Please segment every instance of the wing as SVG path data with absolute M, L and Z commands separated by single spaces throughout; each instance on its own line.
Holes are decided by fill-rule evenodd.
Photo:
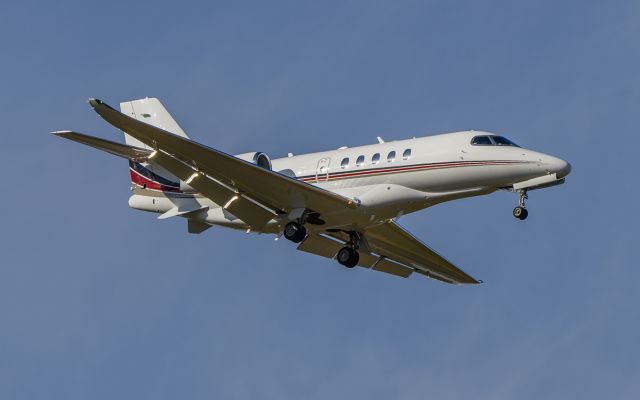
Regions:
M 272 171 L 270 171 L 230 155 L 168 132 L 156 127 L 126 116 L 99 100 L 91 99 L 90 104 L 103 119 L 157 151 L 152 156 L 154 161 L 205 195 L 254 228 L 260 228 L 276 214 L 284 214 L 296 209 L 309 209 L 322 214 L 357 208 L 357 204 L 350 199 Z M 251 218 L 257 207 L 269 211 L 258 218 Z M 221 195 L 216 191 L 220 188 L 226 188 Z M 207 186 L 215 187 L 216 190 L 206 190 Z
M 470 276 L 421 242 L 410 233 L 394 222 L 387 223 L 375 226 L 365 231 L 366 240 L 371 250 L 408 266 L 412 266 L 419 273 L 449 283 L 471 283 L 475 284 L 480 282 Z
M 385 257 L 365 251 L 364 249 L 360 249 L 358 266 L 406 278 L 414 272 L 413 268 L 396 262 Z M 341 248 L 345 246 L 346 241 L 334 236 L 330 237 L 323 234 L 321 235 L 308 235 L 298 247 L 298 250 L 333 259 Z
M 366 229 L 364 233 L 363 245 L 359 250 L 360 257 L 359 266 L 403 277 L 407 277 L 416 272 L 447 283 L 467 284 L 479 282 L 438 254 L 394 222 L 389 222 Z M 338 252 L 348 241 L 348 236 L 341 232 L 329 232 L 322 235 L 310 235 L 298 246 L 299 250 L 330 258 L 335 258 Z

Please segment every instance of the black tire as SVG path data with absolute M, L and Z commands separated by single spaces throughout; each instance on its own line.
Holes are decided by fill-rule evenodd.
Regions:
M 525 216 L 527 212 L 525 208 L 518 206 L 513 209 L 513 216 L 518 219 L 523 219 L 522 217 L 524 214 Z
M 296 222 L 290 222 L 285 226 L 284 233 L 285 238 L 295 243 L 299 243 L 305 238 L 306 234 L 306 230 L 304 226 Z
M 523 209 L 523 211 L 520 217 L 520 220 L 525 220 L 528 216 L 528 211 L 527 209 Z
M 344 247 L 337 253 L 337 259 L 340 264 L 348 268 L 352 268 L 356 266 L 359 260 L 359 256 L 358 252 L 353 249 L 349 247 Z
M 348 268 L 352 268 L 356 266 L 358 264 L 359 260 L 359 254 L 358 252 L 354 250 L 354 256 L 353 265 L 347 266 Z

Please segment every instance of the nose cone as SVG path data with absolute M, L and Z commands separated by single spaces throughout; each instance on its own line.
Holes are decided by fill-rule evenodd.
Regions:
M 559 179 L 566 177 L 571 171 L 571 165 L 567 161 L 554 157 L 551 161 L 551 169 L 550 167 L 551 172 L 555 173 Z

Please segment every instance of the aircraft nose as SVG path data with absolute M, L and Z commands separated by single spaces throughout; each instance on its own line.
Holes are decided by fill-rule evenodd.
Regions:
M 568 175 L 571 171 L 572 167 L 571 168 L 571 164 L 564 160 L 557 158 L 554 157 L 551 163 L 552 167 L 551 170 L 556 174 L 559 179 L 563 178 Z

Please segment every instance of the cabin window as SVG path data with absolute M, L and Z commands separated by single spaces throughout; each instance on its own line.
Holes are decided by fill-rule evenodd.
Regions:
M 341 163 L 341 168 L 345 169 L 346 168 L 348 167 L 349 163 L 349 158 L 344 158 Z
M 375 153 L 372 157 L 372 164 L 378 164 L 380 160 L 380 155 L 379 153 Z
M 365 156 L 363 155 L 361 155 L 357 158 L 356 162 L 356 166 L 360 167 L 364 165 L 365 160 Z
M 406 160 L 410 159 L 411 157 L 411 149 L 406 149 L 403 153 L 403 159 Z
M 388 153 L 387 160 L 388 162 L 392 162 L 395 161 L 396 156 L 396 152 L 394 151 L 392 151 Z

